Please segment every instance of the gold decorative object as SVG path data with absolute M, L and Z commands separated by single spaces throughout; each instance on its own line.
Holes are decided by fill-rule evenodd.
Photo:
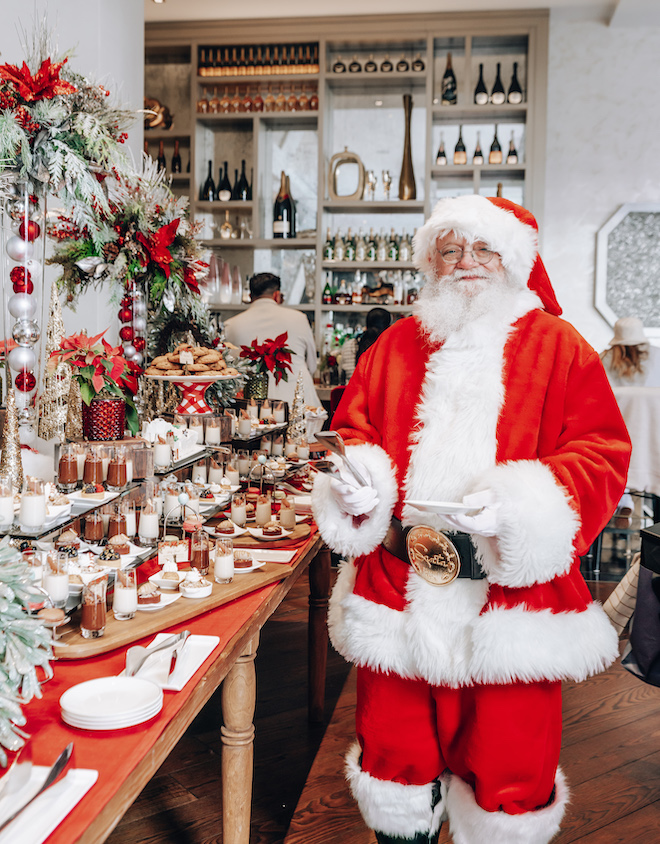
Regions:
M 365 183 L 365 169 L 361 160 L 358 155 L 349 151 L 346 146 L 343 152 L 337 153 L 333 155 L 330 161 L 328 175 L 328 192 L 331 200 L 359 200 L 363 198 Z M 358 168 L 358 184 L 354 193 L 349 195 L 339 195 L 337 192 L 337 169 L 344 164 L 355 164 Z
M 173 121 L 173 116 L 170 112 L 168 107 L 155 98 L 144 97 L 144 108 L 145 112 L 144 125 L 144 129 L 170 129 Z
M 299 372 L 295 389 L 290 419 L 291 419 L 287 435 L 289 440 L 295 443 L 299 443 L 302 440 L 306 439 L 306 426 L 305 411 L 304 390 L 302 376 L 302 372 Z
M 398 195 L 400 200 L 416 200 L 416 187 L 412 161 L 411 142 L 411 130 L 412 96 L 409 94 L 404 94 L 403 99 L 405 122 L 404 145 L 403 156 L 399 181 L 399 188 Z
M 82 426 L 82 399 L 78 382 L 72 378 L 71 381 L 68 403 L 68 410 L 65 428 L 65 433 L 66 439 L 72 440 L 82 438 L 83 433 Z
M 67 403 L 71 382 L 71 370 L 68 364 L 62 362 L 53 373 L 44 375 L 44 387 L 40 398 L 39 409 L 39 436 L 47 441 L 57 436 L 63 441 L 68 412 Z M 55 283 L 51 286 L 50 311 L 47 329 L 45 355 L 46 361 L 51 352 L 59 348 L 65 335 L 65 330 L 57 287 Z
M 7 389 L 6 400 L 6 413 L 3 432 L 2 445 L 2 454 L 0 460 L 0 478 L 5 479 L 11 482 L 16 493 L 22 491 L 24 477 L 18 426 L 18 412 L 9 367 L 6 366 Z

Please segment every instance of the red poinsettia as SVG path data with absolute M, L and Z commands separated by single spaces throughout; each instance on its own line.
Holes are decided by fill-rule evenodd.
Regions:
M 269 372 L 273 373 L 276 385 L 282 380 L 288 381 L 287 370 L 292 371 L 291 361 L 292 357 L 292 350 L 286 346 L 289 332 L 285 332 L 274 339 L 267 339 L 260 345 L 256 337 L 250 345 L 241 345 L 240 357 L 250 360 L 255 364 L 255 373 Z
M 161 227 L 147 238 L 140 232 L 137 233 L 136 238 L 140 244 L 144 247 L 147 257 L 142 259 L 143 266 L 147 266 L 150 261 L 156 263 L 162 270 L 168 280 L 171 272 L 170 264 L 173 262 L 173 257 L 169 249 L 175 238 L 180 223 L 180 219 L 175 219 L 170 223 Z
M 52 63 L 50 58 L 46 58 L 42 63 L 40 68 L 33 77 L 25 61 L 20 69 L 16 65 L 6 64 L 0 66 L 0 77 L 12 85 L 21 99 L 28 103 L 43 99 L 53 99 L 56 95 L 76 93 L 77 89 L 73 84 L 61 79 L 59 75 L 62 67 L 67 62 L 66 57 L 62 62 Z

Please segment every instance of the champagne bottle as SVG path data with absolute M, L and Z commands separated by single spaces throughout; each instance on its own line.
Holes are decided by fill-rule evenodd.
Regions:
M 341 261 L 345 260 L 345 246 L 343 238 L 339 229 L 335 235 L 333 247 L 334 261 Z
M 348 67 L 348 71 L 351 73 L 357 73 L 362 72 L 362 66 L 357 57 L 357 55 L 354 55 L 353 58 Z
M 369 236 L 368 240 L 366 244 L 366 261 L 375 261 L 377 256 L 377 251 L 376 240 L 373 232 L 373 228 L 370 228 Z
M 441 105 L 457 105 L 457 87 L 456 78 L 452 66 L 451 53 L 448 53 L 446 67 L 442 80 L 441 89 Z
M 389 243 L 386 237 L 383 228 L 381 231 L 377 239 L 376 248 L 376 260 L 379 262 L 385 262 L 388 258 L 388 247 Z
M 393 228 L 391 228 L 390 236 L 387 242 L 387 261 L 397 261 L 399 257 L 399 251 L 396 234 Z
M 175 140 L 174 145 L 174 151 L 171 163 L 171 173 L 182 173 L 182 162 L 179 147 L 179 140 Z
M 331 236 L 330 228 L 328 227 L 326 235 L 326 240 L 323 247 L 323 261 L 334 261 L 334 251 L 333 244 Z
M 231 239 L 233 232 L 233 227 L 229 220 L 229 210 L 225 210 L 225 218 L 224 222 L 220 225 L 220 235 L 221 239 Z
M 512 104 L 521 104 L 523 97 L 523 92 L 518 80 L 517 71 L 518 63 L 514 61 L 513 68 L 513 72 L 511 81 L 507 95 L 508 102 Z
M 215 200 L 219 200 L 219 189 L 222 182 L 223 176 L 223 169 L 222 164 L 219 168 L 218 178 L 216 192 L 215 196 Z
M 327 280 L 322 294 L 322 304 L 327 305 L 332 305 L 333 299 L 332 288 Z
M 462 136 L 462 126 L 459 126 L 459 137 L 454 151 L 453 162 L 456 165 L 462 165 L 467 163 L 467 157 L 466 148 Z
M 208 174 L 206 180 L 203 185 L 200 195 L 200 199 L 204 201 L 213 201 L 215 197 L 215 185 L 212 176 L 212 161 L 208 160 Z
M 232 196 L 231 184 L 228 175 L 228 162 L 224 160 L 224 172 L 222 180 L 219 184 L 217 198 L 221 201 L 227 201 L 231 200 Z
M 436 166 L 442 166 L 447 164 L 447 159 L 446 154 L 443 134 L 441 133 L 440 137 L 440 141 L 436 157 Z
M 367 249 L 367 245 L 363 234 L 362 229 L 360 229 L 355 243 L 355 260 L 359 262 L 364 262 L 366 259 Z
M 241 162 L 241 173 L 238 181 L 237 190 L 237 199 L 244 201 L 247 201 L 249 197 L 249 187 L 246 176 L 245 167 L 245 161 L 244 158 Z
M 247 198 L 250 202 L 253 198 L 253 168 L 251 168 L 251 175 L 250 182 L 248 188 L 248 194 Z
M 517 150 L 515 146 L 514 137 L 514 133 L 512 132 L 507 156 L 506 161 L 507 164 L 518 164 L 518 157 Z
M 377 65 L 374 59 L 373 54 L 370 54 L 368 59 L 365 63 L 364 68 L 365 73 L 372 73 L 377 71 Z
M 412 245 L 406 231 L 404 230 L 402 239 L 399 245 L 399 260 L 402 262 L 412 262 Z
M 405 72 L 409 71 L 410 67 L 408 61 L 403 53 L 397 63 L 396 68 L 397 72 Z
M 497 125 L 495 125 L 495 129 L 493 141 L 490 148 L 489 157 L 489 164 L 502 164 L 503 157 L 502 152 L 501 146 L 498 139 L 497 134 Z
M 332 66 L 333 73 L 346 73 L 346 66 L 342 59 L 341 55 L 338 55 L 337 59 Z
M 292 196 L 289 177 L 287 174 L 286 179 L 286 191 L 289 196 L 291 204 L 291 237 L 295 238 L 297 233 L 296 230 L 296 203 Z
M 482 150 L 480 142 L 480 134 L 481 133 L 477 132 L 477 139 L 472 164 L 475 165 L 484 165 L 484 159 Z
M 157 160 L 157 165 L 159 170 L 166 170 L 166 161 L 164 151 L 164 142 L 162 139 L 159 144 L 159 150 Z
M 231 190 L 231 198 L 234 202 L 239 199 L 238 188 L 239 179 L 238 174 L 238 170 L 239 169 L 235 168 L 234 175 L 234 181 L 233 186 Z
M 287 178 L 285 172 L 281 170 L 281 178 L 279 191 L 274 203 L 273 224 L 273 238 L 290 238 L 295 237 L 295 222 L 294 218 L 295 212 L 293 202 L 287 188 Z
M 346 280 L 342 278 L 336 295 L 336 303 L 339 305 L 345 305 L 350 304 L 350 295 L 347 286 Z
M 425 69 L 425 63 L 422 58 L 421 53 L 417 53 L 414 60 L 413 60 L 411 65 L 412 71 L 417 72 L 423 72 Z
M 506 99 L 505 91 L 502 82 L 500 72 L 500 64 L 498 61 L 496 76 L 492 91 L 491 92 L 491 103 L 495 105 L 499 105 L 504 103 Z
M 479 78 L 474 93 L 474 102 L 478 105 L 486 105 L 489 101 L 489 97 L 483 76 L 483 63 L 480 63 L 479 68 Z
M 394 67 L 391 61 L 390 62 L 389 54 L 386 54 L 385 58 L 381 64 L 380 67 L 381 72 L 388 73 L 393 71 Z
M 356 250 L 355 243 L 352 232 L 352 229 L 349 227 L 345 243 L 344 256 L 344 260 L 352 262 L 355 261 Z

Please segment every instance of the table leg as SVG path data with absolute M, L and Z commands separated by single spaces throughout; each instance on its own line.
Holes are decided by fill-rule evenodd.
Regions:
M 255 731 L 253 721 L 256 698 L 256 677 L 254 664 L 259 638 L 259 633 L 250 642 L 244 653 L 238 659 L 223 682 L 222 703 L 223 725 L 221 730 L 222 744 L 223 844 L 248 844 L 250 836 L 250 827 L 253 775 L 253 744 Z
M 329 549 L 323 547 L 309 565 L 309 584 L 310 588 L 309 603 L 308 638 L 308 716 L 311 723 L 322 723 L 324 719 L 325 693 L 328 636 L 327 625 L 327 614 L 331 575 L 331 557 Z

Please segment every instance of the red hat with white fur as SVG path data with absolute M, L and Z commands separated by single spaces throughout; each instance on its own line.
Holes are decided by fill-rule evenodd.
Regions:
M 440 236 L 452 232 L 470 242 L 482 241 L 500 255 L 502 264 L 512 279 L 522 287 L 526 285 L 539 296 L 546 311 L 557 316 L 562 313 L 543 263 L 538 253 L 538 225 L 533 215 L 522 207 L 506 199 L 476 195 L 465 195 L 439 200 L 430 217 L 415 235 L 413 259 L 416 267 L 423 273 L 431 272 L 435 266 L 436 239 Z

